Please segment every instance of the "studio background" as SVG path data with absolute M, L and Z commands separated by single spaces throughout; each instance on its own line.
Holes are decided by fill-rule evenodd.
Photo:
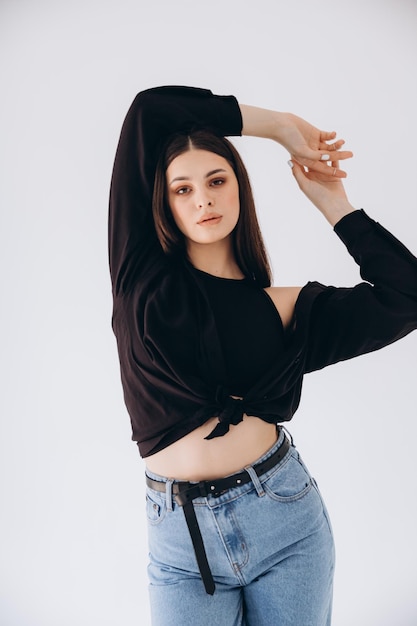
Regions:
M 0 253 L 1 257 L 0 538 L 0 623 L 5 626 L 148 626 L 146 529 L 144 505 L 144 465 L 131 438 L 130 423 L 123 401 L 115 339 L 111 330 L 111 296 L 107 257 L 107 201 L 112 165 L 122 121 L 137 91 L 161 84 L 183 84 L 209 88 L 215 93 L 236 95 L 239 102 L 294 112 L 324 129 L 336 129 L 356 156 L 348 165 L 347 190 L 352 203 L 382 223 L 412 250 L 417 253 L 416 178 L 415 170 L 417 90 L 417 3 L 413 0 L 339 0 L 333 2 L 264 0 L 159 1 L 129 0 L 1 0 L 0 9 Z M 417 624 L 416 564 L 416 410 L 417 333 L 385 349 L 307 376 L 300 409 L 289 426 L 298 448 L 318 481 L 331 514 L 337 546 L 334 610 L 334 626 L 413 626 Z M 286 163 L 288 156 L 280 146 L 264 139 L 234 139 L 248 167 L 277 284 L 303 284 L 309 280 L 349 287 L 360 280 L 358 269 L 326 221 L 300 193 Z

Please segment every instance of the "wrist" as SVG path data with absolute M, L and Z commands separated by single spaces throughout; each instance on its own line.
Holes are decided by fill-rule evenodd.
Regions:
M 357 209 L 351 205 L 349 201 L 344 200 L 342 201 L 335 202 L 328 206 L 319 207 L 320 211 L 330 224 L 333 228 L 343 217 L 353 212 Z

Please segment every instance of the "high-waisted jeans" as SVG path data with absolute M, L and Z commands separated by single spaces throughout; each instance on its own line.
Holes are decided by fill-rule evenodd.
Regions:
M 167 483 L 167 491 L 163 493 L 147 488 L 147 508 L 150 561 L 148 568 L 152 626 L 281 626 L 329 626 L 331 622 L 332 588 L 334 564 L 334 543 L 328 515 L 315 481 L 309 473 L 295 447 L 291 446 L 285 457 L 273 468 L 258 478 L 251 467 L 245 468 L 251 475 L 251 482 L 229 490 L 218 497 L 198 498 L 193 502 L 216 587 L 214 595 L 206 594 L 200 575 L 183 511 L 170 494 L 169 479 L 147 472 L 150 477 Z M 265 461 L 281 444 L 285 433 L 281 430 L 277 443 L 256 462 Z

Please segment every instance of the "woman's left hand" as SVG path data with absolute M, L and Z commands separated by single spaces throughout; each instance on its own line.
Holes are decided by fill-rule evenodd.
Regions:
M 333 227 L 342 217 L 355 210 L 348 200 L 341 178 L 337 176 L 339 169 L 339 164 L 338 160 L 334 160 L 325 165 L 324 173 L 319 172 L 305 167 L 299 163 L 293 154 L 292 159 L 289 163 L 291 165 L 293 174 L 301 190 L 306 196 L 323 214 Z

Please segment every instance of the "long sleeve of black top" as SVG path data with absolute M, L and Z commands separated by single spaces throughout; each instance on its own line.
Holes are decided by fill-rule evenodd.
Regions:
M 417 325 L 417 260 L 405 246 L 382 226 L 367 216 L 364 211 L 356 211 L 341 219 L 335 226 L 335 230 L 360 268 L 361 277 L 366 281 L 352 288 L 326 288 L 313 304 L 306 361 L 306 371 L 316 370 L 333 363 L 378 349 L 393 342 L 411 332 Z
M 159 87 L 138 93 L 128 112 L 123 125 L 114 164 L 110 196 L 109 245 L 110 268 L 114 294 L 129 289 L 132 280 L 139 280 L 140 276 L 162 251 L 157 240 L 152 217 L 152 196 L 156 165 L 161 148 L 171 134 L 196 128 L 209 128 L 221 136 L 241 135 L 242 120 L 238 104 L 234 96 L 215 96 L 208 90 L 189 87 Z

